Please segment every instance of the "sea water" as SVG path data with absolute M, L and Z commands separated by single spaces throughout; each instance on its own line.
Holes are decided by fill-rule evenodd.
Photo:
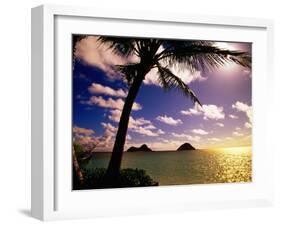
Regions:
M 173 185 L 196 184 L 216 183 L 239 182 L 250 182 L 252 177 L 252 156 L 250 147 L 241 147 L 237 148 L 216 149 L 204 150 L 182 151 L 164 151 L 142 152 L 123 152 L 122 168 L 144 169 L 149 176 L 155 181 L 159 182 L 159 185 Z M 110 159 L 111 153 L 103 153 L 99 152 L 94 154 L 92 158 L 84 167 L 89 169 L 94 168 L 106 168 Z

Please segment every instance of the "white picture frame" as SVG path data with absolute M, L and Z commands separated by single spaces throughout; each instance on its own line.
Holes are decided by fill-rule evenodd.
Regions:
M 187 15 L 163 12 L 149 12 L 127 11 L 123 12 L 112 9 L 95 9 L 79 7 L 44 5 L 32 9 L 32 187 L 31 213 L 33 217 L 43 220 L 49 220 L 135 214 L 181 211 L 201 209 L 220 208 L 249 207 L 271 205 L 273 201 L 273 178 L 268 176 L 272 173 L 273 154 L 267 136 L 269 132 L 266 125 L 267 115 L 265 109 L 270 109 L 271 102 L 265 101 L 266 91 L 258 92 L 261 88 L 271 91 L 273 51 L 273 22 L 269 20 L 248 18 Z M 98 24 L 104 22 L 109 23 L 102 29 L 98 29 L 105 34 L 128 35 L 144 35 L 144 31 L 130 29 L 130 33 L 118 32 L 111 23 L 117 23 L 121 26 L 133 26 L 137 24 L 147 27 L 146 35 L 154 35 L 159 32 L 158 36 L 173 37 L 168 31 L 151 29 L 158 26 L 183 27 L 188 26 L 195 30 L 193 39 L 198 35 L 205 35 L 209 39 L 218 39 L 218 33 L 209 31 L 197 33 L 206 29 L 219 29 L 221 40 L 232 41 L 251 41 L 254 45 L 254 51 L 259 52 L 253 62 L 253 106 L 254 112 L 253 143 L 254 172 L 256 176 L 251 184 L 242 184 L 170 186 L 153 188 L 112 189 L 72 192 L 69 183 L 70 174 L 64 178 L 63 174 L 69 172 L 71 150 L 58 151 L 57 147 L 61 145 L 57 138 L 68 134 L 71 138 L 71 131 L 68 118 L 63 119 L 60 112 L 68 114 L 70 101 L 66 101 L 65 110 L 60 106 L 61 100 L 67 100 L 67 93 L 71 92 L 71 87 L 61 85 L 62 83 L 69 84 L 67 77 L 59 76 L 65 69 L 59 67 L 58 62 L 66 66 L 71 62 L 71 53 L 66 45 L 71 45 L 70 39 L 63 44 L 62 40 L 70 34 L 80 32 L 90 34 L 95 33 L 95 27 L 84 25 L 80 24 Z M 241 31 L 240 37 L 230 37 L 235 29 Z M 95 205 L 84 204 L 86 199 L 95 201 Z M 64 123 L 66 129 L 60 130 L 60 123 Z M 261 154 L 260 149 L 265 151 Z M 266 102 L 267 107 L 263 108 Z M 61 56 L 62 51 L 65 55 Z M 66 143 L 64 147 L 68 147 Z M 65 157 L 66 161 L 62 161 Z

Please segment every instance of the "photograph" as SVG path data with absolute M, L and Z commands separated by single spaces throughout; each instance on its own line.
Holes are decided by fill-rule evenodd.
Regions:
M 231 183 L 252 183 L 252 111 L 252 43 L 217 40 L 170 39 L 158 37 L 132 37 L 110 36 L 95 34 L 72 34 L 72 125 L 72 170 L 72 190 L 145 187 L 154 186 L 193 185 Z

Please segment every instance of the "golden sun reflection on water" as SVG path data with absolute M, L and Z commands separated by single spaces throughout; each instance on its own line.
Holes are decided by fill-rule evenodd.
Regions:
M 221 151 L 226 153 L 237 154 L 249 153 L 251 151 L 251 147 L 249 146 L 247 147 L 234 147 L 226 148 L 222 148 L 212 149 L 216 151 Z
M 228 148 L 214 149 L 213 152 L 216 152 L 215 157 L 215 162 L 211 168 L 216 172 L 213 179 L 218 182 L 230 183 L 231 182 L 250 182 L 252 179 L 252 162 L 251 147 L 235 147 L 233 148 Z M 216 169 L 213 167 L 216 166 Z

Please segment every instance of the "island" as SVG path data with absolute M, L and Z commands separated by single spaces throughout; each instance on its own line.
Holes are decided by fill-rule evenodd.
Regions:
M 184 151 L 197 150 L 189 143 L 185 143 L 181 145 L 177 150 L 178 151 Z
M 139 147 L 135 147 L 133 146 L 128 149 L 127 152 L 151 152 L 153 151 L 149 148 L 148 147 L 146 144 L 144 144 Z

